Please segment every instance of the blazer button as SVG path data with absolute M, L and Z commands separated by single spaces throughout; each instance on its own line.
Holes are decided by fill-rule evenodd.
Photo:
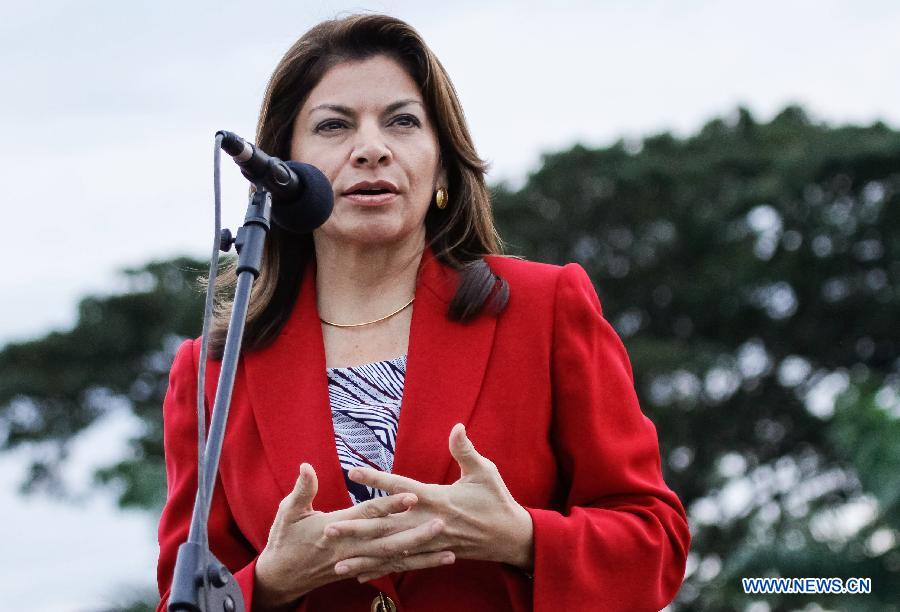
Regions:
M 371 612 L 397 612 L 397 607 L 390 597 L 380 592 L 374 598 L 371 605 Z

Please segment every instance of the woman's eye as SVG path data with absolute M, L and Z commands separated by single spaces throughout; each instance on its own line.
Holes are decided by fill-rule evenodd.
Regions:
M 420 122 L 417 117 L 413 115 L 405 114 L 397 117 L 392 121 L 392 125 L 395 125 L 399 127 L 420 127 Z
M 339 130 L 345 127 L 345 122 L 338 120 L 326 120 L 317 125 L 315 129 L 316 132 L 334 132 Z

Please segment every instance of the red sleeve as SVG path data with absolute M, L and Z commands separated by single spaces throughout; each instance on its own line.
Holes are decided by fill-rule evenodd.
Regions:
M 534 523 L 534 605 L 536 611 L 589 609 L 643 611 L 662 609 L 673 599 L 682 583 L 690 538 L 685 512 L 678 498 L 663 481 L 655 426 L 640 411 L 634 388 L 630 362 L 619 337 L 603 317 L 599 300 L 585 271 L 575 263 L 564 266 L 557 284 L 552 355 L 553 403 L 553 439 L 560 475 L 567 487 L 564 511 L 528 508 Z
M 167 604 L 178 547 L 187 539 L 197 487 L 197 449 L 196 382 L 197 374 L 192 341 L 183 342 L 177 353 L 170 374 L 169 384 L 163 407 L 165 457 L 167 478 L 167 499 L 159 522 L 158 538 L 160 550 L 157 573 L 159 590 L 161 598 L 157 611 L 164 611 Z M 221 483 L 217 479 L 209 520 L 209 539 L 212 552 L 234 575 L 241 588 L 247 611 L 251 610 L 256 553 L 240 532 L 229 510 Z

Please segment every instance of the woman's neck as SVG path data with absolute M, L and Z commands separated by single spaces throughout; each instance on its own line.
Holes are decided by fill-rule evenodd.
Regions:
M 330 321 L 344 323 L 355 323 L 376 319 L 392 312 L 410 300 L 415 292 L 416 278 L 424 246 L 424 240 L 396 245 L 374 246 L 336 243 L 324 237 L 315 237 L 317 305 L 322 318 Z

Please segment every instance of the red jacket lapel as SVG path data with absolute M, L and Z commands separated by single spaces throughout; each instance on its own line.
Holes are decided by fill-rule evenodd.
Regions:
M 301 462 L 309 462 L 316 471 L 319 485 L 314 508 L 327 512 L 350 506 L 351 502 L 338 461 L 329 402 L 323 338 L 316 304 L 315 267 L 309 264 L 306 269 L 298 298 L 290 318 L 277 339 L 271 346 L 261 351 L 248 353 L 244 356 L 251 404 L 266 455 L 284 495 L 293 489 Z
M 427 248 L 421 265 L 411 326 L 407 367 L 394 461 L 392 472 L 427 483 L 443 483 L 448 479 L 452 460 L 448 447 L 449 433 L 455 422 L 467 423 L 475 406 L 492 348 L 496 317 L 483 315 L 468 323 L 450 322 L 445 313 L 458 285 L 458 273 L 440 263 Z

